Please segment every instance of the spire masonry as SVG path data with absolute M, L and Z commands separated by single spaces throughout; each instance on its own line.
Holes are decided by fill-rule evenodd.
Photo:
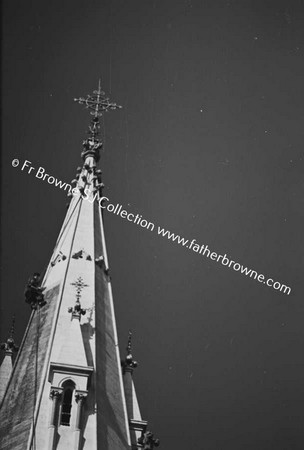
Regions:
M 87 138 L 83 142 L 82 158 L 84 164 L 78 168 L 69 197 L 70 201 L 66 215 L 45 274 L 41 279 L 37 273 L 29 280 L 25 293 L 32 313 L 14 365 L 4 372 L 8 374 L 0 415 L 1 431 L 0 446 L 2 450 L 133 450 L 141 448 L 148 449 L 158 444 L 158 440 L 150 440 L 146 421 L 142 420 L 133 382 L 132 373 L 136 365 L 131 354 L 131 334 L 129 338 L 125 362 L 121 364 L 109 266 L 101 207 L 103 182 L 97 164 L 102 143 L 99 138 L 99 118 L 104 112 L 121 108 L 106 97 L 99 82 L 98 89 L 86 97 L 74 99 L 89 109 L 92 116 Z M 10 357 L 14 346 L 7 341 L 3 348 Z

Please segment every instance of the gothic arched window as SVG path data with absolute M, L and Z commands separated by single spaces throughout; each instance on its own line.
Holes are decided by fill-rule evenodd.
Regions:
M 71 411 L 72 405 L 73 392 L 75 388 L 75 384 L 70 380 L 69 380 L 64 383 L 63 384 L 64 391 L 63 392 L 63 397 L 61 411 L 60 421 L 60 425 L 69 426 L 70 426 Z

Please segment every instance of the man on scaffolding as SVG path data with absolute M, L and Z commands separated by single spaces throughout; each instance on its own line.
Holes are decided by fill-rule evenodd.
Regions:
M 34 273 L 32 277 L 30 278 L 29 279 L 26 287 L 24 292 L 25 298 L 26 303 L 30 304 L 31 308 L 36 310 L 38 306 L 42 307 L 46 304 L 46 300 L 45 302 L 43 291 L 47 288 L 40 286 L 40 274 L 38 273 Z

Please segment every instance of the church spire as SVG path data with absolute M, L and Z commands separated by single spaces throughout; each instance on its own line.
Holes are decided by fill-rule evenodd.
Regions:
M 71 200 L 49 264 L 42 281 L 43 303 L 33 310 L 3 400 L 0 417 L 2 435 L 0 439 L 1 450 L 64 450 L 68 448 L 75 450 L 128 450 L 147 447 L 138 439 L 143 439 L 147 424 L 141 418 L 131 372 L 136 365 L 131 353 L 131 333 L 128 342 L 125 370 L 122 370 L 118 341 L 111 282 L 101 206 L 102 196 L 101 171 L 96 167 L 102 143 L 99 139 L 99 118 L 106 110 L 122 108 L 115 103 L 111 103 L 102 90 L 99 82 L 98 89 L 86 98 L 74 99 L 89 109 L 93 117 L 89 129 L 89 136 L 83 143 L 82 157 L 84 162 L 74 181 L 76 186 L 70 196 Z

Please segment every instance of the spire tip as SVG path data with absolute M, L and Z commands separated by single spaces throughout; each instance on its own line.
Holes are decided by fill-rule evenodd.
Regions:
M 124 361 L 122 361 L 123 372 L 125 373 L 127 371 L 133 372 L 133 369 L 137 367 L 139 365 L 138 364 L 133 358 L 131 351 L 131 344 L 132 334 L 131 330 L 129 330 L 128 337 L 128 342 L 126 350 L 127 350 L 127 355 Z

